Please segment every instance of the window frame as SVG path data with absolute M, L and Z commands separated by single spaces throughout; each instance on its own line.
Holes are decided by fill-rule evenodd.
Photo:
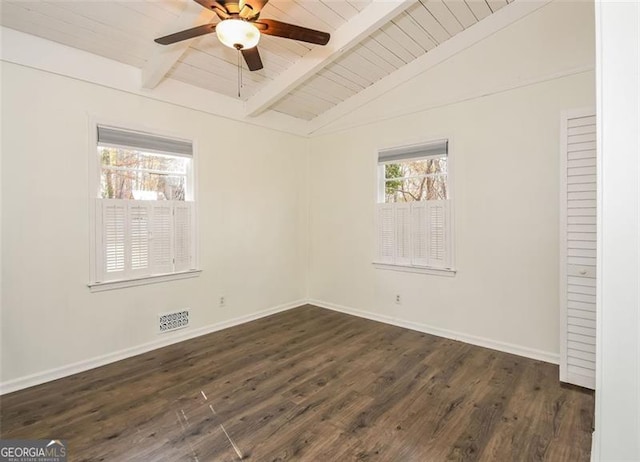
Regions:
M 376 148 L 372 154 L 372 158 L 375 186 L 375 198 L 373 202 L 374 234 L 372 247 L 374 256 L 372 264 L 376 269 L 452 277 L 457 273 L 456 261 L 455 204 L 455 154 L 456 144 L 453 136 L 449 135 L 436 136 L 425 138 L 420 138 L 407 143 L 389 144 Z M 447 140 L 447 192 L 449 204 L 449 222 L 447 239 L 449 243 L 449 256 L 450 268 L 445 268 L 430 266 L 420 266 L 409 264 L 393 264 L 377 261 L 378 255 L 378 232 L 377 211 L 379 204 L 385 204 L 385 186 L 386 182 L 384 165 L 391 162 L 379 162 L 379 153 L 386 150 L 414 150 L 419 147 L 431 144 L 441 140 Z M 431 156 L 416 156 L 415 159 L 424 159 Z M 430 202 L 428 201 L 413 201 L 417 202 Z
M 93 115 L 88 115 L 88 168 L 89 232 L 90 280 L 87 285 L 91 292 L 96 292 L 177 280 L 199 276 L 201 272 L 199 259 L 198 192 L 197 174 L 198 152 L 197 140 L 181 134 L 143 125 L 128 121 L 110 119 Z M 101 272 L 97 265 L 102 261 L 97 254 L 102 250 L 97 247 L 97 228 L 98 222 L 96 200 L 101 198 L 101 175 L 102 167 L 98 152 L 98 143 L 97 134 L 98 126 L 110 126 L 133 131 L 144 132 L 163 137 L 181 140 L 189 139 L 192 144 L 192 153 L 190 165 L 187 172 L 187 187 L 185 191 L 185 202 L 192 202 L 194 230 L 193 235 L 194 242 L 193 269 L 184 271 L 155 275 L 148 275 L 108 281 L 98 281 L 98 276 Z

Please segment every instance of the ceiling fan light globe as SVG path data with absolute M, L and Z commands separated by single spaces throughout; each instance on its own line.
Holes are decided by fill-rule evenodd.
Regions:
M 230 19 L 222 21 L 216 25 L 216 33 L 219 39 L 225 46 L 236 49 L 249 49 L 255 47 L 258 43 L 260 39 L 260 31 L 251 23 L 243 20 L 235 19 Z

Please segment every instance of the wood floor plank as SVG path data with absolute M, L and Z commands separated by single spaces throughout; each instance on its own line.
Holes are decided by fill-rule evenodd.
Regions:
M 58 438 L 69 440 L 70 461 L 235 461 L 239 460 L 258 461 L 493 461 L 497 460 L 580 461 L 589 459 L 593 418 L 593 392 L 559 384 L 557 366 L 314 307 L 306 306 L 180 343 L 76 375 L 0 397 L 0 437 L 5 438 Z

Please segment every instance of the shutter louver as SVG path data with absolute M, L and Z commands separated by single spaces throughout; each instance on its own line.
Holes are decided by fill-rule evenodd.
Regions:
M 399 265 L 410 265 L 412 260 L 411 255 L 411 209 L 409 203 L 400 203 L 395 205 L 396 225 L 396 256 L 395 263 Z
M 167 203 L 154 203 L 151 207 L 151 258 L 151 270 L 153 274 L 165 274 L 173 271 L 172 251 L 173 211 L 171 204 Z
M 178 272 L 192 269 L 193 261 L 193 247 L 192 236 L 193 222 L 192 203 L 185 202 L 174 205 L 174 250 L 175 254 L 174 271 Z
M 428 249 L 427 242 L 428 238 L 427 217 L 427 207 L 425 202 L 416 202 L 411 205 L 411 220 L 412 246 L 413 250 L 412 255 L 412 264 L 416 266 L 426 266 L 429 264 L 428 255 Z
M 132 275 L 144 275 L 149 274 L 149 233 L 150 229 L 149 204 L 140 202 L 135 203 L 129 203 L 130 245 L 129 244 L 130 251 L 131 271 Z
M 392 204 L 379 204 L 377 209 L 378 213 L 377 222 L 378 220 L 378 261 L 382 263 L 393 264 L 395 260 L 395 211 Z
M 126 270 L 125 258 L 126 254 L 125 250 L 126 246 L 126 202 L 119 200 L 103 200 L 101 204 L 102 206 L 102 226 L 103 230 L 102 237 L 103 253 L 102 280 L 110 280 L 122 278 Z
M 448 246 L 447 237 L 448 215 L 448 201 L 443 200 L 441 201 L 426 201 L 427 207 L 428 244 L 429 266 L 446 268 L 448 265 Z

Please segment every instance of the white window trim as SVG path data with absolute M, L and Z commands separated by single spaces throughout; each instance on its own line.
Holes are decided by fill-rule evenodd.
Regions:
M 187 271 L 141 277 L 133 277 L 119 280 L 103 281 L 98 281 L 99 270 L 97 266 L 100 259 L 96 256 L 96 237 L 97 211 L 95 199 L 99 197 L 101 172 L 97 148 L 97 126 L 104 125 L 118 127 L 131 130 L 151 133 L 169 138 L 185 139 L 185 135 L 139 124 L 131 121 L 116 120 L 90 114 L 88 114 L 88 147 L 89 159 L 88 163 L 89 173 L 89 229 L 90 281 L 87 285 L 91 292 L 97 292 L 190 278 L 199 276 L 202 271 L 199 265 L 199 212 L 197 175 L 198 149 L 197 140 L 192 137 L 193 152 L 190 170 L 186 174 L 192 180 L 186 195 L 192 197 L 193 203 L 195 232 L 194 236 L 194 269 Z
M 450 267 L 446 268 L 429 266 L 420 266 L 409 264 L 392 264 L 376 261 L 378 251 L 377 223 L 374 223 L 375 231 L 374 245 L 372 246 L 374 258 L 372 264 L 375 269 L 452 277 L 457 274 L 456 262 L 455 211 L 455 143 L 454 137 L 449 135 L 438 135 L 427 138 L 420 138 L 404 144 L 390 144 L 379 147 L 372 152 L 375 192 L 373 206 L 373 216 L 377 217 L 377 207 L 379 203 L 384 202 L 384 193 L 386 180 L 384 176 L 383 164 L 378 161 L 379 151 L 407 148 L 433 143 L 434 140 L 448 140 L 447 161 L 447 179 L 449 206 L 449 231 Z
M 181 272 L 171 273 L 119 280 L 100 282 L 94 282 L 87 284 L 91 292 L 99 292 L 130 287 L 166 282 L 197 277 L 199 276 L 202 270 L 197 269 Z
M 386 270 L 403 272 L 423 274 L 452 277 L 456 275 L 457 269 L 410 265 L 399 265 L 384 263 L 372 262 L 374 268 L 381 270 Z

